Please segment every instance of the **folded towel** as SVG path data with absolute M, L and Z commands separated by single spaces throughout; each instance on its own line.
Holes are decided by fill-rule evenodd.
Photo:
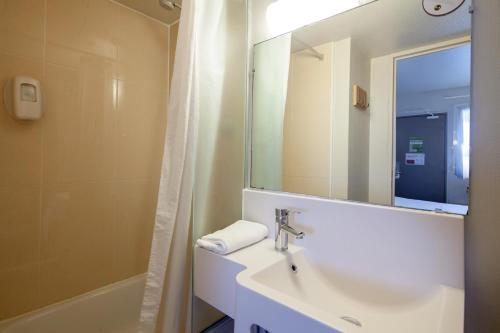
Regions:
M 227 254 L 257 242 L 267 237 L 268 233 L 268 228 L 262 224 L 243 220 L 239 220 L 226 228 L 204 236 L 202 238 L 197 240 L 197 245 L 219 254 Z

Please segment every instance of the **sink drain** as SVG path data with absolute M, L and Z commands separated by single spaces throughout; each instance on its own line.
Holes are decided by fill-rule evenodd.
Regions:
M 355 318 L 347 316 L 343 316 L 340 318 L 346 321 L 359 327 L 363 326 L 362 325 L 360 321 Z
M 298 268 L 295 264 L 291 264 L 290 267 L 290 268 L 293 273 L 297 273 L 298 272 Z

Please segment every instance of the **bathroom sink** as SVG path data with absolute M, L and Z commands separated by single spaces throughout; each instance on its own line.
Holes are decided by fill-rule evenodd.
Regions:
M 463 290 L 440 285 L 414 288 L 386 284 L 336 271 L 322 266 L 307 256 L 306 250 L 301 249 L 293 253 L 285 252 L 281 260 L 257 271 L 246 270 L 239 275 L 237 280 L 243 289 L 239 296 L 238 309 L 246 308 L 243 312 L 251 313 L 252 321 L 246 321 L 243 315 L 240 319 L 240 331 L 245 332 L 244 325 L 258 324 L 272 333 L 289 332 L 349 332 L 420 333 L 425 332 L 454 333 L 463 332 L 463 304 L 464 294 Z M 281 321 L 271 320 L 276 316 L 282 317 Z
M 268 239 L 225 256 L 216 254 L 201 248 L 195 248 L 195 275 L 194 294 L 206 302 L 235 319 L 235 333 L 248 333 L 255 324 L 272 333 L 345 333 L 349 332 L 392 333 L 463 333 L 464 291 L 420 277 L 413 279 L 404 274 L 408 268 L 391 269 L 379 261 L 373 262 L 373 254 L 367 254 L 368 259 L 358 265 L 372 265 L 376 274 L 369 275 L 370 269 L 358 270 L 358 274 L 330 259 L 335 258 L 335 254 L 322 251 L 313 251 L 290 243 L 287 251 L 276 251 L 273 239 Z M 339 253 L 344 259 L 350 253 Z M 425 270 L 425 266 L 420 266 L 419 270 Z M 388 274 L 380 274 L 381 270 Z

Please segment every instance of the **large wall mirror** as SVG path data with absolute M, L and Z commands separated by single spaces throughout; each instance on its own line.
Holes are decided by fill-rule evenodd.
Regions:
M 377 0 L 254 45 L 251 120 L 251 152 L 250 185 L 254 188 L 295 193 L 378 204 L 459 214 L 467 214 L 469 185 L 471 24 L 470 1 L 465 1 L 461 6 L 445 15 L 430 15 L 424 8 L 422 0 Z

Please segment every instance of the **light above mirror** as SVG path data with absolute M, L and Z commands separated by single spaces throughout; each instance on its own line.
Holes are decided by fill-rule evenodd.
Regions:
M 310 0 L 306 1 L 302 0 L 279 0 L 268 5 L 266 12 L 266 19 L 269 31 L 273 35 L 279 35 L 298 28 L 338 14 L 376 0 Z

